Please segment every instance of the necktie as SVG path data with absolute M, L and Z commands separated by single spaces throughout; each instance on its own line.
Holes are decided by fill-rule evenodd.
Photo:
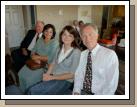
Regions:
M 36 41 L 36 43 L 39 38 L 39 33 L 37 33 Z
M 84 80 L 83 84 L 83 88 L 84 92 L 87 92 L 85 93 L 93 95 L 94 93 L 93 94 L 91 90 L 92 86 L 92 64 L 91 55 L 91 51 L 89 51 L 87 61 L 86 71 Z
M 78 34 L 79 36 L 79 32 L 75 26 L 75 30 Z

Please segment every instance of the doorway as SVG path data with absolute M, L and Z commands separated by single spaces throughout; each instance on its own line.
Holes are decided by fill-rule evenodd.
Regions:
M 105 28 L 106 30 L 107 26 L 108 18 L 109 6 L 103 6 L 103 13 L 102 20 L 101 31 L 101 35 L 100 33 L 101 37 L 102 39 L 103 32 Z
M 22 40 L 24 37 L 24 32 L 25 34 L 24 29 L 24 21 L 22 11 L 22 6 L 15 5 L 9 6 L 11 5 L 6 5 L 5 8 L 5 26 L 6 32 L 8 39 L 9 44 L 9 48 L 16 47 L 20 46 L 20 44 Z
M 35 27 L 36 15 L 35 6 L 33 5 L 29 6 L 31 5 L 6 5 L 5 8 L 5 22 L 6 36 L 7 34 L 6 39 L 8 40 L 9 48 L 12 48 L 19 47 L 26 34 L 28 30 L 33 29 Z

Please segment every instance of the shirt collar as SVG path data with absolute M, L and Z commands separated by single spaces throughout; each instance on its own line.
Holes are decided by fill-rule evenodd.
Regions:
M 37 37 L 41 38 L 43 33 L 42 32 L 38 34 L 40 35 Z
M 64 52 L 64 43 L 61 50 L 61 52 L 65 53 Z M 72 46 L 71 48 L 66 51 L 69 52 L 74 48 Z
M 98 50 L 100 46 L 97 42 L 97 45 L 93 48 L 91 52 L 92 52 L 93 55 L 95 55 Z M 89 50 L 88 51 L 89 53 Z

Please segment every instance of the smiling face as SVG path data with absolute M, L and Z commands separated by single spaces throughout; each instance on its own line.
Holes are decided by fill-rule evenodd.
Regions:
M 94 28 L 91 26 L 85 26 L 87 27 L 83 28 L 82 33 L 82 37 L 81 35 L 83 43 L 87 48 L 91 50 L 95 47 L 97 43 L 98 35 Z
M 53 34 L 53 29 L 52 28 L 48 28 L 48 29 L 44 31 L 44 35 L 46 40 L 50 40 L 52 38 Z
M 70 34 L 66 29 L 62 35 L 62 41 L 64 44 L 65 45 L 70 45 L 71 47 L 71 45 L 74 40 L 74 36 L 71 34 Z

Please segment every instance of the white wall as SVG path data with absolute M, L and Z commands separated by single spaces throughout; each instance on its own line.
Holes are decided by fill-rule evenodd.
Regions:
M 58 34 L 63 27 L 68 24 L 72 24 L 72 21 L 75 19 L 79 20 L 83 20 L 85 24 L 86 23 L 95 23 L 98 27 L 100 32 L 102 22 L 103 6 L 104 5 L 93 5 L 87 6 L 89 5 L 83 6 L 85 5 L 77 6 L 73 5 L 71 6 L 67 5 L 63 6 L 59 5 L 51 6 L 53 5 L 48 6 L 38 5 L 37 7 L 36 5 L 37 19 L 37 20 L 41 20 L 45 22 L 45 24 L 46 24 L 50 23 L 55 25 L 57 33 Z
M 98 26 L 99 32 L 101 29 L 102 21 L 103 9 L 103 5 L 94 5 L 92 6 L 91 7 L 91 15 L 92 13 L 91 17 L 92 23 L 94 23 Z
M 20 44 L 23 39 L 25 34 L 24 29 L 24 21 L 23 17 L 22 6 L 20 5 L 6 5 L 5 8 L 5 24 L 6 32 L 8 35 L 7 34 L 9 46 L 10 48 L 12 47 L 16 47 L 20 46 Z
M 92 13 L 91 10 L 91 6 L 86 6 L 88 5 L 84 6 L 78 6 L 78 20 L 83 20 L 85 24 L 86 23 L 92 23 L 91 14 Z
M 24 22 L 25 34 L 29 31 L 27 30 L 30 30 L 32 27 L 31 23 L 31 19 L 30 6 L 28 5 L 24 5 L 22 6 L 23 14 Z
M 36 6 L 37 18 L 37 20 L 41 20 L 45 22 L 45 24 L 49 24 L 48 23 L 52 24 L 56 27 L 57 37 L 59 33 L 65 25 L 70 24 L 72 24 L 72 21 L 75 19 L 77 19 L 78 15 L 77 16 L 78 10 L 77 6 L 58 6 L 60 5 L 56 6 L 58 5 L 54 6 L 50 5 L 51 6 Z
M 78 20 L 83 20 L 85 24 L 86 23 L 95 23 L 98 27 L 100 32 L 102 21 L 103 9 L 103 5 L 98 5 L 86 6 L 88 5 L 84 6 L 85 5 L 81 6 L 78 6 Z

